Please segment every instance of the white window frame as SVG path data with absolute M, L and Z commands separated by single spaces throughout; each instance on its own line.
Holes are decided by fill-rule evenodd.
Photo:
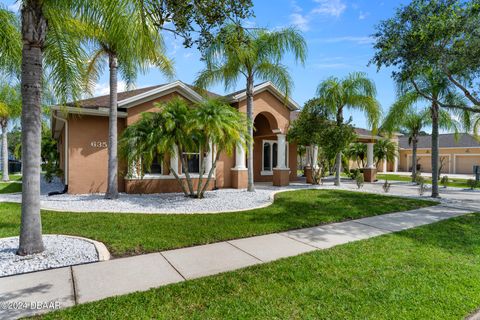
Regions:
M 262 140 L 262 149 L 261 147 L 262 157 L 261 168 L 262 168 L 261 172 L 261 176 L 272 176 L 273 174 L 273 169 L 275 169 L 273 166 L 273 144 L 277 144 L 277 153 L 278 151 L 278 140 Z M 270 162 L 271 170 L 264 170 L 264 147 L 266 143 L 270 144 Z M 285 149 L 285 154 L 286 160 L 285 158 L 286 167 L 289 168 L 289 145 L 287 141 L 285 144 L 286 151 Z M 278 163 L 278 158 L 277 160 L 277 165 Z

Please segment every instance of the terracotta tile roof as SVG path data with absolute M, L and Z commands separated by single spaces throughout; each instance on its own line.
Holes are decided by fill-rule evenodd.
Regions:
M 454 134 L 439 134 L 439 144 L 440 148 L 465 148 L 480 147 L 480 143 L 473 136 L 469 134 L 460 134 L 457 141 Z M 431 135 L 427 135 L 423 136 L 420 136 L 418 140 L 418 148 L 431 148 Z M 403 149 L 409 149 L 412 147 L 408 143 L 408 137 L 404 136 L 399 138 L 399 147 Z

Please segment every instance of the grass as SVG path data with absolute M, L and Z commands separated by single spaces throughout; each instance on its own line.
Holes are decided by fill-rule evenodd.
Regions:
M 22 184 L 17 182 L 12 182 L 6 183 L 0 182 L 0 194 L 12 193 L 21 192 L 22 190 Z
M 404 181 L 411 182 L 411 177 L 409 176 L 390 174 L 378 174 L 377 177 L 378 179 L 385 180 L 385 179 L 395 181 Z M 451 187 L 467 188 L 470 189 L 470 188 L 467 184 L 467 179 L 449 178 L 448 186 Z M 431 178 L 427 177 L 425 177 L 426 181 L 426 183 L 431 183 Z
M 131 255 L 215 242 L 306 227 L 335 222 L 434 205 L 435 202 L 345 191 L 319 190 L 300 190 L 277 194 L 273 205 L 263 208 L 240 212 L 219 214 L 162 215 L 148 214 L 77 213 L 43 211 L 42 220 L 44 233 L 64 234 L 81 236 L 104 242 L 113 256 Z M 0 204 L 0 237 L 14 236 L 18 234 L 20 219 L 20 208 L 18 204 Z
M 431 225 L 340 246 L 245 269 L 159 288 L 82 305 L 45 315 L 43 319 L 117 319 L 125 317 L 140 319 L 462 319 L 480 306 L 480 214 L 472 214 Z

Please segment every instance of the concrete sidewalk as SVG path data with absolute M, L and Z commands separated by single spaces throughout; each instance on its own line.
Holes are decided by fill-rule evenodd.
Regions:
M 45 312 L 119 295 L 145 290 L 191 279 L 217 274 L 300 254 L 403 230 L 436 222 L 473 212 L 467 208 L 456 208 L 440 205 L 416 210 L 388 214 L 310 228 L 228 241 L 113 260 L 8 277 L 0 278 L 0 319 L 12 319 Z

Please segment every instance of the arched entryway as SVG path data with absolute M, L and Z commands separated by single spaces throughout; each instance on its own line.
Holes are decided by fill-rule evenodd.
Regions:
M 277 170 L 282 170 L 289 174 L 288 166 L 289 164 L 289 147 L 286 141 L 284 132 L 278 128 L 278 123 L 274 116 L 268 112 L 262 112 L 257 114 L 254 120 L 254 153 L 254 182 L 274 182 L 274 176 Z M 286 183 L 284 180 L 283 184 L 288 184 L 288 179 Z

